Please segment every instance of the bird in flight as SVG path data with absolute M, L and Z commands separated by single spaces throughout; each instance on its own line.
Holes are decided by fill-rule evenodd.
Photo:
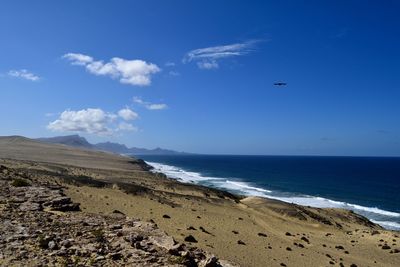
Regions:
M 274 85 L 277 86 L 285 86 L 288 84 L 284 82 L 275 82 Z

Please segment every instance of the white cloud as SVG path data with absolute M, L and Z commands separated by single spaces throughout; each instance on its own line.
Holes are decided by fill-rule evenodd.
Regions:
M 134 120 L 138 118 L 138 114 L 127 107 L 123 109 L 121 109 L 118 113 L 118 115 L 122 118 L 127 121 L 132 120 Z
M 136 127 L 131 124 L 124 122 L 120 122 L 118 126 L 117 131 L 134 131 L 136 132 L 138 130 L 137 127 Z
M 94 61 L 92 57 L 85 55 L 77 53 L 68 53 L 64 55 L 63 58 L 65 58 L 69 60 L 75 65 L 85 65 Z
M 151 84 L 151 76 L 156 73 L 160 72 L 161 70 L 157 65 L 152 63 L 148 63 L 145 61 L 136 59 L 134 60 L 128 60 L 121 58 L 115 57 L 110 60 L 110 62 L 96 61 L 91 57 L 86 55 L 73 53 L 69 53 L 62 56 L 71 62 L 71 64 L 85 66 L 88 71 L 93 74 L 97 75 L 101 75 L 110 76 L 111 78 L 118 79 L 121 83 L 126 84 L 140 86 L 147 86 Z
M 167 108 L 168 106 L 165 104 L 150 104 L 146 105 L 146 108 L 150 110 L 162 110 Z
M 212 61 L 203 61 L 197 62 L 197 66 L 201 69 L 215 69 L 219 68 L 219 67 L 218 63 L 214 60 L 210 60 Z
M 133 125 L 127 123 L 120 120 L 118 121 L 119 116 L 113 113 L 106 112 L 101 109 L 97 108 L 89 108 L 76 111 L 71 110 L 67 110 L 61 113 L 60 117 L 56 120 L 48 124 L 47 128 L 52 131 L 67 132 L 76 132 L 94 134 L 102 136 L 107 135 L 111 135 L 118 131 L 132 131 L 136 129 Z M 126 118 L 132 118 L 132 114 L 130 114 L 123 112 L 124 116 L 127 115 Z
M 217 60 L 233 57 L 245 55 L 253 51 L 254 50 L 254 46 L 257 41 L 252 40 L 246 42 L 227 45 L 218 46 L 196 49 L 188 52 L 183 59 L 183 63 L 197 62 L 198 67 L 202 69 L 214 69 L 219 67 Z
M 168 108 L 167 104 L 161 103 L 153 103 L 142 100 L 140 97 L 134 97 L 132 101 L 143 106 L 147 109 L 150 110 L 161 110 L 166 109 Z
M 7 74 L 10 76 L 14 77 L 28 80 L 33 81 L 37 81 L 41 78 L 40 77 L 25 69 L 20 69 L 22 70 L 10 70 Z

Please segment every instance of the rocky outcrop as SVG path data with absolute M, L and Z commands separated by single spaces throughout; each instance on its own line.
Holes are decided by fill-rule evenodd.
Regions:
M 13 178 L 9 176 L 10 171 L 5 166 L 0 166 L 0 266 L 205 266 L 209 267 L 224 266 L 232 266 L 228 263 L 221 263 L 216 257 L 201 250 L 176 241 L 161 230 L 152 222 L 145 222 L 126 217 L 123 213 L 117 211 L 109 215 L 98 215 L 79 212 L 79 203 L 71 203 L 71 199 L 64 195 L 62 187 L 51 185 L 44 185 L 30 180 L 28 186 L 16 187 L 12 185 Z

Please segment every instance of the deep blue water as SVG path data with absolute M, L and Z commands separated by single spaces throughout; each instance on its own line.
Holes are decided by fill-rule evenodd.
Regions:
M 400 230 L 400 158 L 354 157 L 322 157 L 300 156 L 245 156 L 197 155 L 151 156 L 138 156 L 154 166 L 156 170 L 164 173 L 173 178 L 179 179 L 185 182 L 191 182 L 218 188 L 245 195 L 255 195 L 276 198 L 288 202 L 319 207 L 338 207 L 351 209 L 388 228 Z

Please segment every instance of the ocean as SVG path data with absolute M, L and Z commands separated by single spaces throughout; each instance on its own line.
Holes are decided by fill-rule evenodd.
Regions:
M 368 157 L 328 157 L 306 156 L 245 156 L 223 155 L 147 155 L 138 157 L 143 159 L 157 171 L 184 182 L 197 184 L 226 190 L 235 193 L 248 196 L 259 196 L 277 199 L 287 202 L 316 207 L 328 207 L 349 209 L 368 218 L 372 221 L 388 229 L 400 230 L 400 158 Z

